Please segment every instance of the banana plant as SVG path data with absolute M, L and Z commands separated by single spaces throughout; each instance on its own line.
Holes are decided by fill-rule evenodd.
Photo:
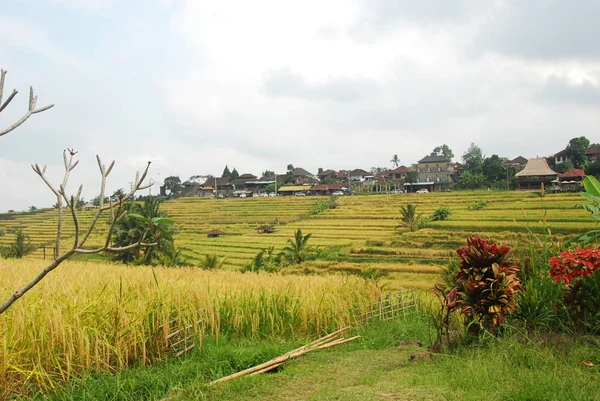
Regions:
M 580 192 L 580 195 L 584 198 L 589 201 L 589 203 L 583 204 L 578 204 L 577 206 L 589 212 L 592 218 L 600 222 L 600 183 L 594 176 L 586 176 L 583 181 L 585 192 Z M 591 230 L 577 236 L 568 242 L 567 244 L 576 243 L 581 243 L 588 244 L 593 242 L 597 242 L 600 237 L 600 230 Z

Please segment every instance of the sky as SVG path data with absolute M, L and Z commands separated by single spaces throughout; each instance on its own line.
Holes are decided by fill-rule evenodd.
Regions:
M 95 155 L 106 164 L 117 161 L 108 181 L 108 191 L 129 187 L 137 171 L 151 161 L 150 178 L 159 184 L 167 176 L 220 175 L 225 167 L 258 175 L 266 169 L 284 173 L 289 163 L 315 173 L 319 167 L 333 170 L 392 166 L 390 161 L 395 153 L 407 167 L 443 144 L 451 146 L 457 162 L 473 142 L 487 155 L 536 157 L 549 156 L 563 149 L 573 137 L 586 136 L 592 143 L 599 142 L 600 115 L 600 2 L 595 0 L 318 0 L 291 1 L 281 0 L 2 0 L 0 11 L 0 66 L 7 71 L 5 93 L 15 88 L 20 93 L 0 115 L 0 128 L 11 124 L 27 111 L 28 85 L 33 86 L 40 106 L 55 103 L 51 110 L 32 116 L 22 127 L 0 138 L 0 211 L 52 206 L 57 201 L 29 165 L 47 165 L 47 176 L 58 186 L 63 174 L 62 153 L 65 148 L 75 149 L 80 162 L 69 178 L 68 193 L 83 184 L 83 197 L 88 201 L 99 193 L 100 176 Z M 143 192 L 158 193 L 158 187 Z

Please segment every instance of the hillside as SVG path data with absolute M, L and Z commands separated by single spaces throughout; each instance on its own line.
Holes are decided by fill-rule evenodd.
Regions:
M 272 246 L 277 250 L 283 247 L 296 229 L 313 234 L 310 243 L 322 251 L 321 258 L 302 264 L 306 271 L 344 271 L 358 273 L 367 269 L 375 269 L 390 274 L 385 280 L 391 288 L 406 287 L 428 288 L 438 274 L 439 266 L 445 265 L 468 235 L 480 235 L 485 238 L 519 245 L 534 237 L 531 233 L 551 232 L 554 238 L 561 238 L 593 228 L 595 224 L 584 211 L 575 207 L 583 199 L 577 194 L 547 195 L 541 199 L 537 194 L 524 192 L 471 191 L 448 193 L 346 196 L 338 198 L 339 207 L 316 214 L 310 213 L 319 197 L 292 197 L 229 199 L 185 198 L 165 202 L 162 207 L 177 223 L 176 243 L 192 263 L 208 253 L 226 257 L 225 268 L 237 269 L 249 263 L 259 250 Z M 6 233 L 0 239 L 0 245 L 9 243 L 12 239 L 11 231 L 22 228 L 36 246 L 50 245 L 55 237 L 56 210 L 39 213 L 15 215 L 13 220 L 0 220 L 0 229 Z M 431 221 L 424 229 L 414 232 L 394 228 L 398 225 L 400 207 L 409 203 L 417 204 L 417 210 L 427 217 L 439 207 L 449 207 L 452 213 L 447 221 Z M 88 245 L 98 245 L 106 229 L 106 224 L 100 224 Z M 255 228 L 265 224 L 274 225 L 276 230 L 271 234 L 259 234 Z M 470 204 L 477 201 L 488 202 L 483 210 L 467 210 Z M 66 219 L 64 241 L 68 241 L 73 232 L 72 223 Z M 217 238 L 208 238 L 206 232 L 214 229 L 222 230 L 227 234 Z M 93 212 L 80 212 L 83 225 L 91 219 Z M 42 250 L 38 249 L 29 259 L 42 259 Z

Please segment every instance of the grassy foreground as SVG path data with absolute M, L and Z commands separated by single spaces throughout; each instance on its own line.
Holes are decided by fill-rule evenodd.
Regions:
M 600 391 L 598 342 L 590 339 L 577 341 L 567 337 L 549 342 L 541 337 L 530 337 L 516 333 L 488 341 L 485 345 L 460 348 L 449 354 L 433 356 L 431 360 L 410 361 L 411 354 L 420 351 L 418 347 L 394 347 L 399 340 L 414 339 L 428 344 L 431 334 L 427 319 L 422 315 L 415 315 L 403 320 L 366 327 L 360 330 L 362 337 L 359 341 L 322 351 L 310 353 L 288 363 L 278 372 L 236 379 L 213 387 L 206 385 L 209 381 L 263 362 L 298 346 L 298 342 L 255 341 L 223 339 L 218 345 L 213 341 L 208 341 L 203 349 L 180 360 L 174 360 L 154 366 L 131 369 L 115 375 L 92 376 L 82 383 L 73 385 L 67 391 L 37 399 L 60 400 L 160 400 L 166 398 L 171 401 L 196 400 L 361 400 L 600 400 Z M 585 366 L 584 361 L 591 362 L 597 366 Z

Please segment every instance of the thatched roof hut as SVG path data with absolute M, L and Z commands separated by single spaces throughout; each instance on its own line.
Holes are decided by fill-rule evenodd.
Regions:
M 551 185 L 552 181 L 557 179 L 559 174 L 551 169 L 548 165 L 546 158 L 533 158 L 528 160 L 525 168 L 516 174 L 517 182 L 517 189 L 540 189 L 542 185 L 547 186 Z
M 265 225 L 255 228 L 260 233 L 273 233 L 275 230 L 273 226 Z

